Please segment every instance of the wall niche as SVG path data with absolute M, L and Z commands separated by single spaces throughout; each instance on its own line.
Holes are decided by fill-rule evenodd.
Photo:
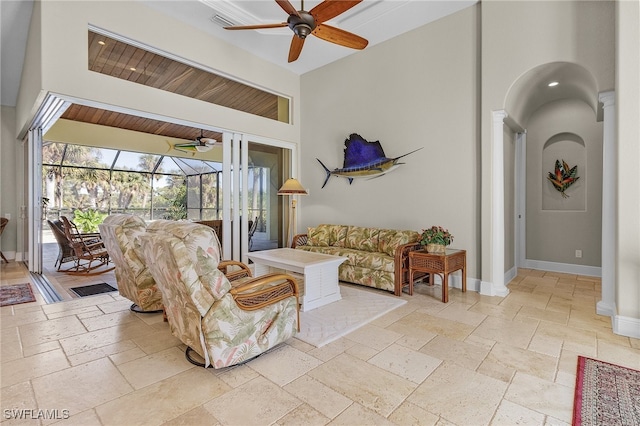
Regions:
M 542 210 L 551 211 L 586 211 L 587 161 L 587 152 L 584 140 L 575 133 L 559 133 L 548 139 L 543 146 L 541 182 L 542 186 Z M 556 160 L 565 162 L 571 168 L 577 165 L 577 175 L 579 179 L 564 191 L 565 196 L 555 188 L 548 178 L 549 172 L 555 173 Z

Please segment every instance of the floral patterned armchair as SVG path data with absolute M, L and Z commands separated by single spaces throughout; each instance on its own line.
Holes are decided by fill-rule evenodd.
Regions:
M 271 274 L 256 278 L 245 278 L 231 282 L 218 267 L 220 256 L 219 242 L 211 228 L 201 224 L 160 220 L 152 223 L 147 227 L 147 232 L 140 237 L 143 254 L 156 281 L 164 296 L 166 313 L 172 333 L 187 346 L 186 355 L 188 360 L 197 365 L 221 368 L 245 362 L 294 336 L 299 328 L 299 310 L 297 285 L 293 277 L 285 274 Z M 193 358 L 193 350 L 205 361 L 201 363 Z
M 106 218 L 99 227 L 102 239 L 111 259 L 116 267 L 115 272 L 119 293 L 124 297 L 132 301 L 131 310 L 140 313 L 154 313 L 161 312 L 163 308 L 162 295 L 145 263 L 140 249 L 138 237 L 146 232 L 146 222 L 140 217 L 127 214 L 112 214 Z

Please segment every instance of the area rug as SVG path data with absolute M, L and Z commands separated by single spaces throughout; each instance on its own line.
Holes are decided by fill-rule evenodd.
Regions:
M 19 284 L 4 286 L 0 287 L 0 306 L 6 306 L 25 303 L 32 302 L 36 301 L 33 291 L 29 283 L 25 283 L 23 284 Z
M 341 300 L 329 304 L 309 311 L 300 313 L 300 320 L 301 330 L 295 337 L 317 347 L 321 347 L 338 339 L 406 303 L 407 302 L 399 297 L 385 295 L 341 285 Z
M 106 283 L 100 283 L 84 286 L 71 288 L 72 291 L 79 296 L 82 297 L 94 295 L 115 291 L 117 291 L 117 289 Z
M 640 425 L 640 371 L 585 357 L 578 356 L 578 361 L 572 425 L 577 426 L 606 425 L 611 426 L 617 425 L 622 426 Z

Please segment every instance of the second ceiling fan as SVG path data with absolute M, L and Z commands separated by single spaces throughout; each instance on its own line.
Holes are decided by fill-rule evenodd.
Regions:
M 356 49 L 364 49 L 368 43 L 366 39 L 344 30 L 323 23 L 334 18 L 361 2 L 363 0 L 325 0 L 309 11 L 304 11 L 304 0 L 301 1 L 301 10 L 297 10 L 288 0 L 274 0 L 289 16 L 286 22 L 279 23 L 223 27 L 228 30 L 246 30 L 288 27 L 294 32 L 289 52 L 288 63 L 297 60 L 303 48 L 306 37 L 310 34 L 314 35 L 324 40 L 343 46 Z

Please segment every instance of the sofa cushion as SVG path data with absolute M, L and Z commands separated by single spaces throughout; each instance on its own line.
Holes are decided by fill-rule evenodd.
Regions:
M 418 232 L 409 230 L 403 230 L 381 229 L 379 235 L 379 246 L 378 251 L 388 254 L 390 256 L 395 256 L 396 249 L 401 245 L 419 241 L 420 235 Z
M 330 230 L 330 245 L 336 247 L 346 247 L 346 238 L 348 227 L 343 225 L 327 225 Z
M 330 246 L 330 229 L 328 225 L 319 225 L 316 227 L 309 227 L 307 232 L 308 240 L 307 244 L 311 246 L 320 247 L 325 247 Z
M 309 227 L 307 232 L 308 240 L 307 244 L 311 246 L 322 247 L 332 246 L 339 247 L 345 247 L 346 244 L 347 226 L 341 225 L 320 224 L 316 227 Z
M 355 226 L 349 226 L 346 238 L 346 248 L 368 251 L 369 252 L 374 252 L 378 251 L 379 241 L 379 237 L 378 239 L 380 229 L 378 228 L 359 227 Z

